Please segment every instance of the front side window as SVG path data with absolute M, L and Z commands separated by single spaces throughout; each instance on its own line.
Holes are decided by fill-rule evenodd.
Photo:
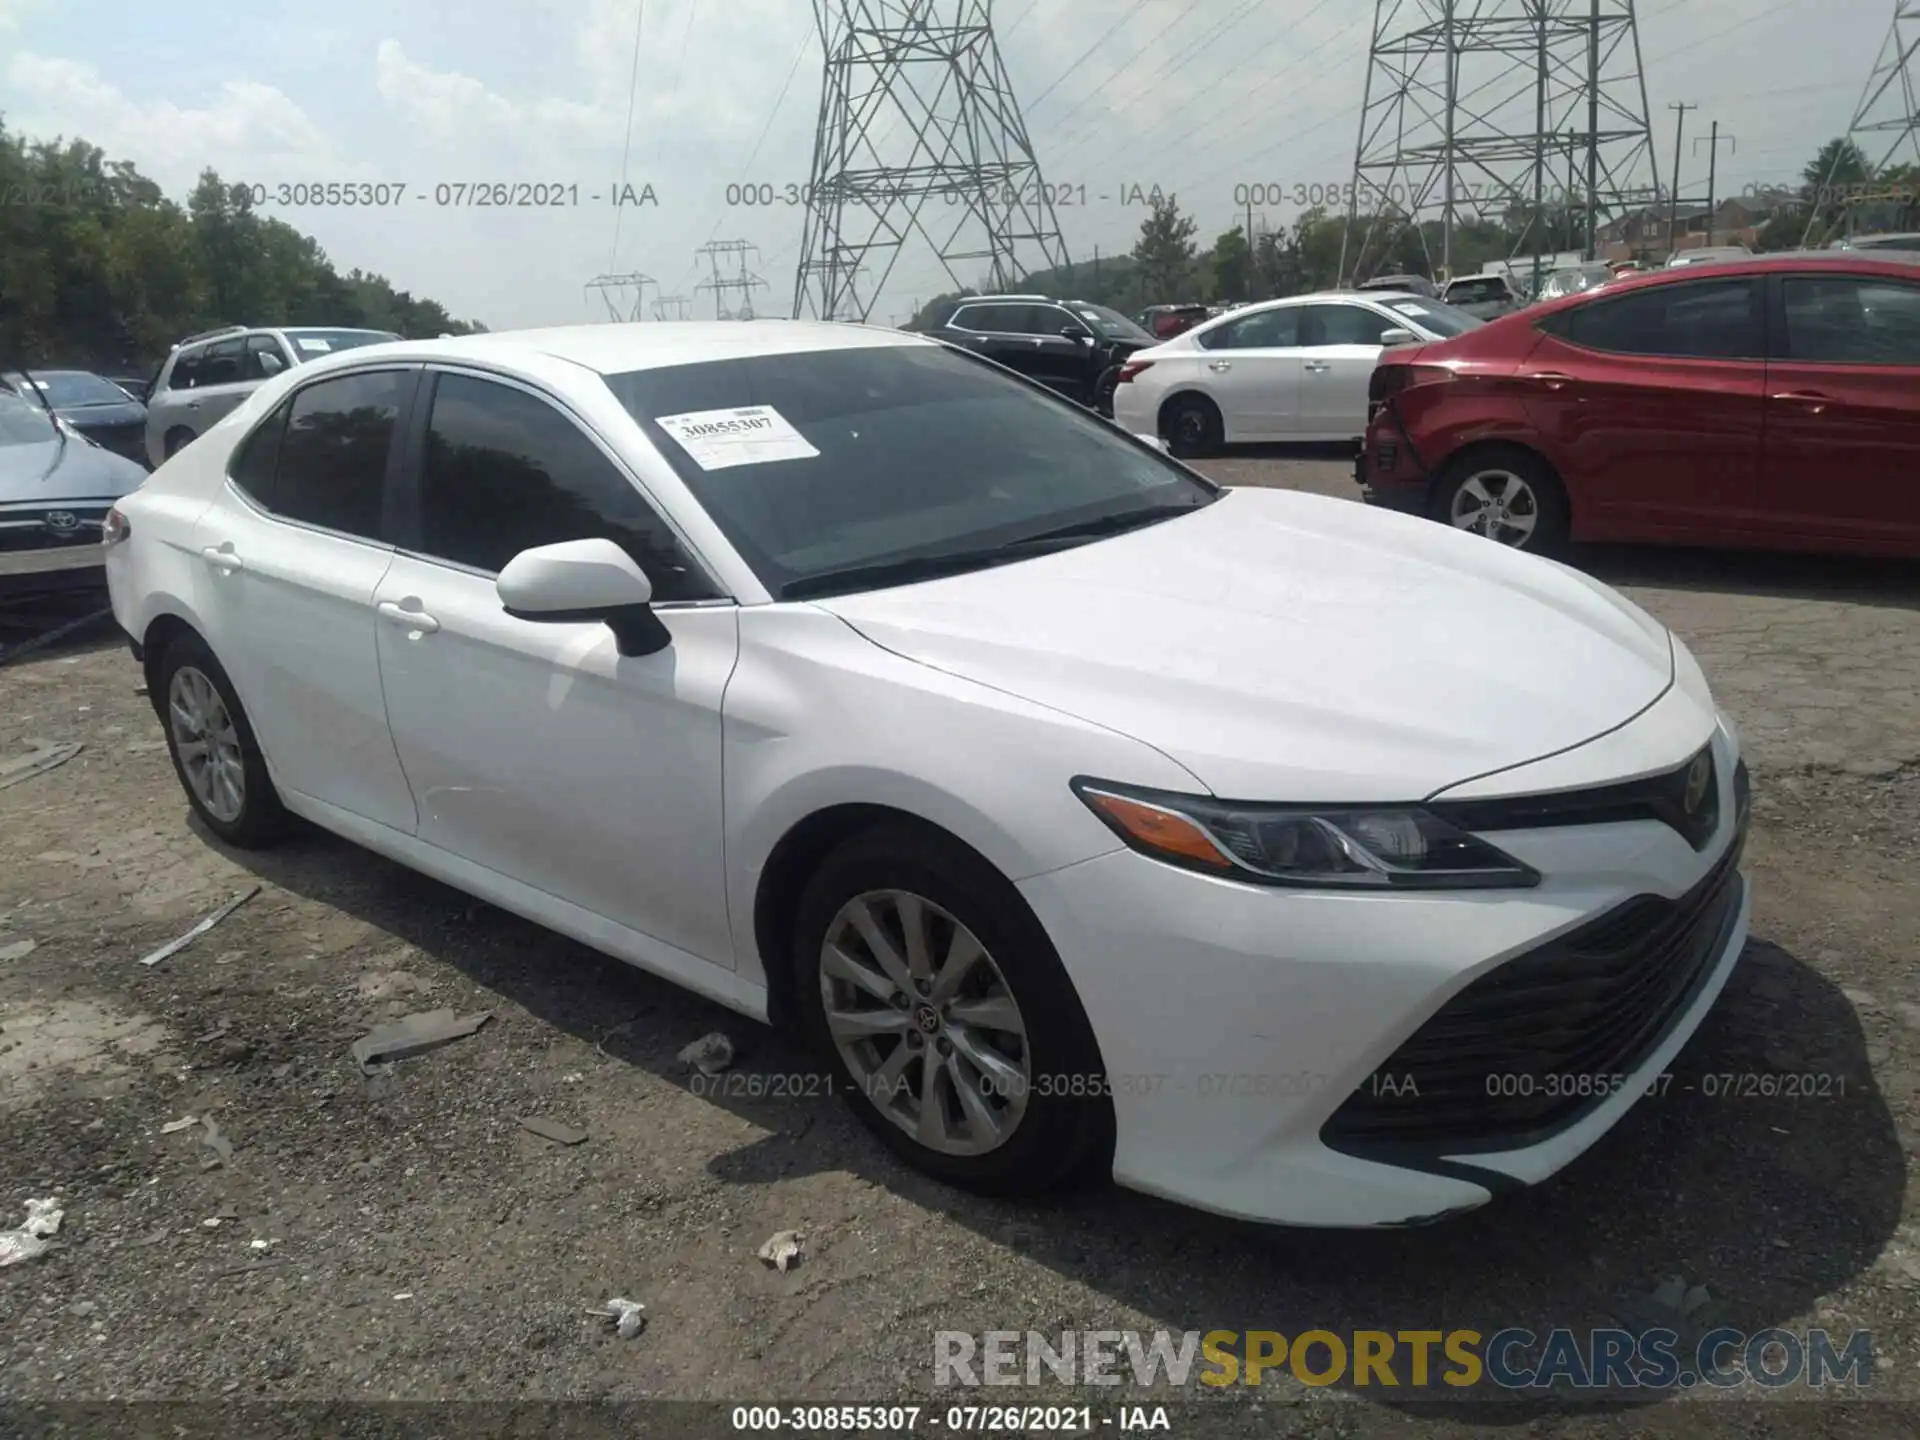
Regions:
M 274 511 L 284 517 L 362 538 L 377 539 L 381 534 L 381 518 L 388 458 L 402 405 L 416 377 L 409 371 L 394 370 L 352 374 L 320 381 L 301 390 L 293 397 L 272 488 Z
M 1070 527 L 1082 534 L 1154 522 L 1213 501 L 1220 492 L 1083 408 L 1033 389 L 974 357 L 943 347 L 911 345 L 757 356 L 649 369 L 606 377 L 609 387 L 768 589 L 777 596 L 816 593 L 852 569 L 920 563 L 994 565 L 994 554 Z
M 436 384 L 423 463 L 419 547 L 424 554 L 495 575 L 521 550 L 574 540 L 604 537 L 621 546 L 649 578 L 657 601 L 713 599 L 715 589 L 634 484 L 569 417 L 541 398 L 506 385 L 457 374 L 441 374 Z
M 1215 350 L 1294 347 L 1300 343 L 1298 338 L 1301 307 L 1291 306 L 1256 313 L 1210 329 L 1198 337 L 1198 342 L 1204 349 Z
M 1787 355 L 1793 360 L 1808 363 L 1878 366 L 1920 366 L 1920 286 L 1875 278 L 1834 276 L 1789 277 L 1784 280 Z
M 251 380 L 268 380 L 288 368 L 288 362 L 277 340 L 270 335 L 248 337 L 245 346 L 244 378 Z
M 244 359 L 244 342 L 239 339 L 214 343 L 207 350 L 196 381 L 196 389 L 241 381 Z
M 1551 328 L 1578 346 L 1608 353 L 1681 358 L 1760 359 L 1765 355 L 1759 305 L 1761 286 L 1756 280 L 1742 278 L 1660 285 L 1595 300 L 1552 318 Z
M 1305 306 L 1301 321 L 1301 344 L 1310 347 L 1354 345 L 1378 345 L 1387 330 L 1393 328 L 1393 323 L 1377 312 L 1359 305 L 1342 305 Z
M 186 390 L 194 388 L 198 385 L 202 365 L 206 352 L 202 347 L 190 350 L 183 350 L 176 355 L 167 380 L 166 388 L 170 390 Z

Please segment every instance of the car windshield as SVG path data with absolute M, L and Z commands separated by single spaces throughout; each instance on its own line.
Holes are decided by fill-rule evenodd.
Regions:
M 130 397 L 105 379 L 87 372 L 50 372 L 34 371 L 31 381 L 52 407 L 58 409 L 127 403 Z
M 302 329 L 289 329 L 284 332 L 293 345 L 297 361 L 303 362 L 325 354 L 371 345 L 396 341 L 402 338 L 395 333 L 352 329 Z
M 1075 315 L 1086 323 L 1103 338 L 1151 343 L 1154 338 L 1150 333 L 1120 313 L 1103 306 L 1091 304 L 1072 304 L 1067 307 Z
M 1479 327 L 1487 322 L 1446 302 L 1423 298 L 1397 298 L 1380 302 L 1388 309 L 1412 321 L 1422 329 L 1441 338 L 1449 338 Z
M 57 436 L 52 420 L 45 411 L 33 403 L 7 391 L 0 390 L 0 446 L 37 445 L 51 443 Z
M 1211 502 L 1220 492 L 1089 412 L 1007 376 L 996 367 L 943 347 L 907 345 L 753 356 L 610 375 L 605 381 L 768 589 L 778 596 L 833 586 L 828 574 L 931 561 L 971 569 L 996 563 L 995 554 L 1066 527 L 1115 528 L 1158 520 Z M 856 578 L 840 588 L 871 588 Z
M 1505 300 L 1507 292 L 1505 282 L 1498 277 L 1487 277 L 1454 282 L 1447 287 L 1446 297 L 1449 302 L 1456 304 Z

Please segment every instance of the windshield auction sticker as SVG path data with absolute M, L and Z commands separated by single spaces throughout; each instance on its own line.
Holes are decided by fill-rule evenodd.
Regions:
M 740 465 L 813 458 L 820 454 L 773 406 L 762 406 L 694 412 L 656 418 L 656 422 L 705 470 L 716 470 Z

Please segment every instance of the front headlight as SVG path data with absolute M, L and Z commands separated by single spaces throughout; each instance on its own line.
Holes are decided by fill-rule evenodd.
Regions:
M 1416 806 L 1302 806 L 1241 804 L 1120 785 L 1082 777 L 1071 782 L 1077 796 L 1131 848 L 1174 865 L 1248 882 L 1293 887 L 1376 890 L 1530 887 L 1539 884 L 1539 873 L 1470 833 Z

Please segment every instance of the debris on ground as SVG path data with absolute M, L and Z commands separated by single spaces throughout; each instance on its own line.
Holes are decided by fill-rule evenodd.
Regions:
M 0 961 L 10 961 L 24 958 L 37 948 L 37 942 L 30 937 L 0 946 Z
M 356 993 L 361 1000 L 381 1002 L 397 999 L 403 996 L 428 993 L 434 988 L 432 982 L 405 971 L 394 970 L 367 973 L 356 984 Z
M 612 1298 L 599 1307 L 590 1307 L 588 1313 L 604 1316 L 613 1322 L 616 1333 L 623 1339 L 631 1339 L 640 1334 L 646 1323 L 643 1312 L 645 1308 L 642 1303 L 624 1298 Z
M 587 1132 L 543 1117 L 523 1117 L 517 1121 L 521 1127 L 538 1136 L 563 1146 L 579 1145 L 588 1138 Z
M 352 1057 L 364 1074 L 374 1074 L 369 1065 L 390 1063 L 424 1053 L 473 1034 L 494 1017 L 490 1010 L 458 1018 L 451 1008 L 410 1014 L 390 1023 L 377 1026 L 352 1045 Z
M 725 1071 L 734 1063 L 735 1053 L 733 1043 L 725 1034 L 717 1031 L 704 1036 L 682 1049 L 677 1056 L 678 1061 L 705 1076 L 715 1076 Z
M 197 1116 L 187 1115 L 161 1126 L 159 1133 L 163 1135 L 176 1134 L 191 1128 L 199 1123 Z
M 28 754 L 0 765 L 0 790 L 54 769 L 70 760 L 85 747 L 79 741 L 57 744 L 43 744 Z
M 214 1155 L 202 1168 L 211 1168 L 231 1164 L 234 1151 L 232 1143 L 221 1131 L 211 1115 L 202 1118 L 204 1133 L 200 1142 L 207 1148 L 213 1151 Z
M 199 922 L 183 935 L 143 957 L 139 962 L 141 966 L 152 967 L 184 949 L 219 923 L 259 892 L 262 887 L 257 883 Z
M 35 1258 L 53 1248 L 50 1239 L 58 1230 L 64 1214 L 56 1198 L 28 1199 L 24 1224 L 16 1229 L 0 1231 L 0 1268 Z
M 784 1230 L 774 1233 L 757 1251 L 760 1259 L 783 1273 L 801 1261 L 803 1233 L 792 1230 Z

